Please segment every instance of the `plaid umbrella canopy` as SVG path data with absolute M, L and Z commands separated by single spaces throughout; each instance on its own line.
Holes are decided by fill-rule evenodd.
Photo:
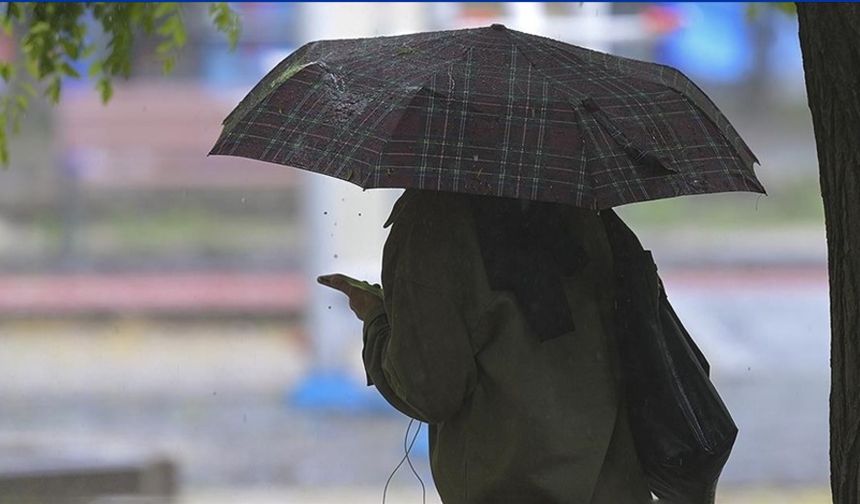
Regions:
M 674 196 L 731 191 L 765 192 L 752 169 L 757 159 L 717 107 L 694 83 L 672 67 L 626 59 L 493 25 L 485 28 L 359 39 L 320 41 L 304 45 L 269 72 L 225 119 L 223 132 L 210 154 L 239 156 L 287 165 L 351 181 L 363 188 L 390 187 L 449 191 L 567 203 L 593 209 Z

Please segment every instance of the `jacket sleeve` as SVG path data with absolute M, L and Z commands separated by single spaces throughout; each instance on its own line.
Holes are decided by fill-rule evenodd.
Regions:
M 463 303 L 462 261 L 456 252 L 463 253 L 462 235 L 445 224 L 446 220 L 421 218 L 418 222 L 407 214 L 400 217 L 392 229 L 383 259 L 383 283 L 385 294 L 385 308 L 367 316 L 364 326 L 364 343 L 363 358 L 368 378 L 390 404 L 408 416 L 430 423 L 442 423 L 457 413 L 474 388 L 477 373 L 469 332 L 469 324 L 464 315 Z

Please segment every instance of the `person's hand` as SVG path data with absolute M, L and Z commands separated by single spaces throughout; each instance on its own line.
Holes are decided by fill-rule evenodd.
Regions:
M 350 278 L 340 274 L 321 275 L 316 279 L 320 284 L 337 290 L 345 294 L 349 299 L 349 305 L 352 310 L 360 320 L 365 321 L 367 316 L 374 310 L 383 306 L 383 301 L 380 296 L 364 289 L 351 285 L 347 279 Z

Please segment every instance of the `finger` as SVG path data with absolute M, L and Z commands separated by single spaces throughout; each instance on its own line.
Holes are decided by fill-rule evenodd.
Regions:
M 323 285 L 342 292 L 348 296 L 352 287 L 344 280 L 343 275 L 337 274 L 330 274 L 328 275 L 322 275 L 317 278 L 318 282 Z
M 329 274 L 327 275 L 322 275 L 317 278 L 318 282 L 324 285 L 331 286 L 342 285 L 343 281 L 340 274 Z

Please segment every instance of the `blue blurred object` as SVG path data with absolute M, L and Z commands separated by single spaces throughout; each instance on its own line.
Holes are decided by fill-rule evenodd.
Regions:
M 771 24 L 774 36 L 771 44 L 768 49 L 767 58 L 768 72 L 779 80 L 790 79 L 795 80 L 802 84 L 804 80 L 804 75 L 801 50 L 798 35 L 798 26 L 796 17 L 776 13 L 770 17 Z
M 676 67 L 694 80 L 700 80 L 714 83 L 729 84 L 737 82 L 745 78 L 753 68 L 754 60 L 751 31 L 746 16 L 746 5 L 742 3 L 667 3 L 661 5 L 677 12 L 682 22 L 681 27 L 660 40 L 657 45 L 657 55 L 660 62 Z
M 428 424 L 422 423 L 420 432 L 414 443 L 410 452 L 410 456 L 429 457 L 429 429 Z
M 293 46 L 266 47 L 252 46 L 240 47 L 233 51 L 228 51 L 218 46 L 208 46 L 204 52 L 203 77 L 207 85 L 217 89 L 242 88 L 250 88 L 282 59 L 295 50 Z
M 329 371 L 320 370 L 308 374 L 296 388 L 287 394 L 287 401 L 290 406 L 298 408 L 343 413 L 389 413 L 395 411 L 374 389 L 356 381 L 354 377 L 344 372 L 335 370 Z
M 234 50 L 228 50 L 225 36 L 212 29 L 209 33 L 209 41 L 204 50 L 203 77 L 207 85 L 217 89 L 250 88 L 281 60 L 294 51 L 301 42 L 298 38 L 301 5 L 293 3 L 282 3 L 248 2 L 231 5 L 241 15 L 243 32 L 239 40 L 239 46 Z

